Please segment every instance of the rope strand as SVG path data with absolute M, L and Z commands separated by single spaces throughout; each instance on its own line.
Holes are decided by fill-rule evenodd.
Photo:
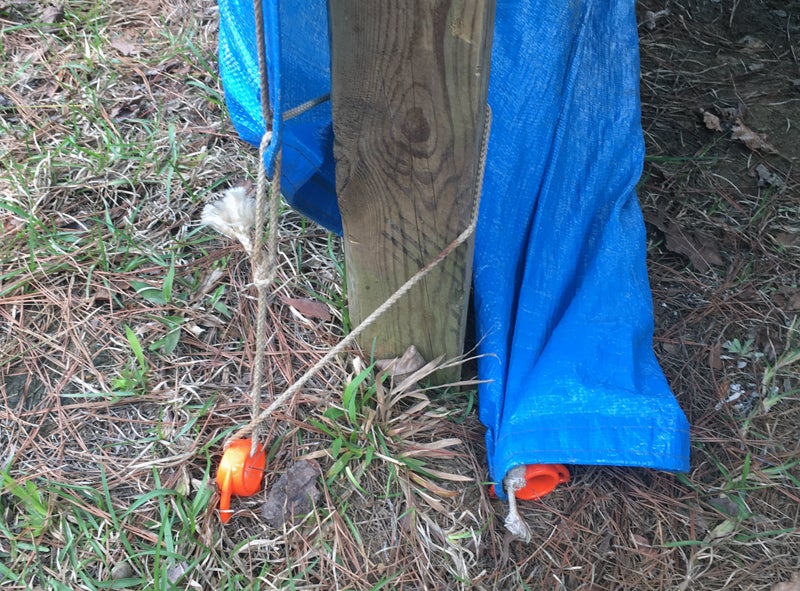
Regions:
M 253 0 L 258 50 L 262 115 L 265 129 L 259 147 L 259 160 L 257 177 L 254 234 L 254 248 L 251 259 L 253 280 L 258 293 L 256 325 L 256 349 L 252 377 L 251 400 L 251 417 L 257 416 L 260 408 L 264 378 L 264 364 L 266 357 L 266 323 L 268 300 L 268 291 L 275 274 L 275 262 L 277 246 L 277 201 L 280 195 L 280 148 L 276 157 L 271 190 L 267 193 L 266 165 L 264 161 L 265 153 L 272 140 L 272 133 L 269 129 L 270 107 L 266 56 L 263 8 L 260 0 Z M 264 256 L 264 234 L 267 200 L 269 200 L 269 215 L 267 257 Z M 258 432 L 252 439 L 250 455 L 255 455 L 258 447 Z M 255 425 L 253 431 L 257 431 L 259 425 Z

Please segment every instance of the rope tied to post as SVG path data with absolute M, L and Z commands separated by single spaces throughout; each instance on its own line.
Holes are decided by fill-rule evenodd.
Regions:
M 491 111 L 487 106 L 481 140 L 480 155 L 475 178 L 472 216 L 468 226 L 427 264 L 416 272 L 385 301 L 280 395 L 273 400 L 265 409 L 260 411 L 260 400 L 261 376 L 255 373 L 263 370 L 263 365 L 257 357 L 254 369 L 253 408 L 251 421 L 232 434 L 225 443 L 226 448 L 235 440 L 246 437 L 257 432 L 261 424 L 265 421 L 335 357 L 353 344 L 355 340 L 457 248 L 464 243 L 474 234 L 477 224 L 481 188 L 484 174 L 489 131 L 491 124 Z M 266 347 L 266 330 L 265 322 L 256 328 L 257 350 L 261 347 Z M 279 193 L 274 193 L 280 186 L 273 177 L 271 202 L 276 204 Z M 259 291 L 259 313 L 261 310 L 262 295 Z M 274 263 L 276 256 L 274 252 L 268 259 Z M 266 293 L 264 293 L 264 310 L 266 310 Z M 264 167 L 262 156 L 259 167 Z M 263 196 L 258 194 L 257 203 Z M 277 225 L 277 210 L 274 224 Z M 256 218 L 257 225 L 259 217 L 257 213 Z
M 280 197 L 281 162 L 281 146 L 278 144 L 274 164 L 272 181 L 268 192 L 265 157 L 266 153 L 273 139 L 273 134 L 269 126 L 271 112 L 266 53 L 263 9 L 261 0 L 253 0 L 258 48 L 259 78 L 261 98 L 261 112 L 264 123 L 264 132 L 259 147 L 259 160 L 257 176 L 252 265 L 253 283 L 257 290 L 256 347 L 252 378 L 251 397 L 251 416 L 256 416 L 260 408 L 264 378 L 264 365 L 267 341 L 266 332 L 266 322 L 269 291 L 276 273 L 278 210 L 278 201 Z M 258 425 L 254 425 L 250 456 L 255 455 L 258 447 Z M 269 211 L 267 251 L 266 257 L 264 251 L 264 233 L 267 206 Z M 225 447 L 230 444 L 230 438 Z

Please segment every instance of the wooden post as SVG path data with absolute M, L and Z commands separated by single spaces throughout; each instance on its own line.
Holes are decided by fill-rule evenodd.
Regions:
M 328 0 L 331 47 L 332 101 L 337 194 L 343 222 L 350 320 L 357 325 L 420 268 L 427 264 L 467 226 L 472 215 L 474 191 L 485 115 L 495 0 L 408 0 L 396 1 Z M 359 343 L 366 353 L 374 352 L 376 359 L 400 355 L 413 343 L 427 360 L 443 354 L 450 358 L 462 354 L 471 275 L 472 241 L 458 248 L 375 325 L 366 330 Z M 441 383 L 458 378 L 458 369 L 434 377 Z

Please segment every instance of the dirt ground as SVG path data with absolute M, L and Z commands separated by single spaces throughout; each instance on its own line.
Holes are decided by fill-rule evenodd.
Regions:
M 255 152 L 238 140 L 225 112 L 216 65 L 217 10 L 213 0 L 76 0 L 51 4 L 1 0 L 0 112 L 0 586 L 4 589 L 362 589 L 745 590 L 800 591 L 800 176 L 800 2 L 704 0 L 638 1 L 646 161 L 639 192 L 648 231 L 648 260 L 654 300 L 656 353 L 692 427 L 692 466 L 686 476 L 609 467 L 574 467 L 571 484 L 520 510 L 535 534 L 529 546 L 509 538 L 502 524 L 506 506 L 487 495 L 483 430 L 477 419 L 474 389 L 438 391 L 367 381 L 356 391 L 352 422 L 338 395 L 358 372 L 349 355 L 318 376 L 268 430 L 270 470 L 266 490 L 301 457 L 323 472 L 316 512 L 284 529 L 266 526 L 260 512 L 267 493 L 236 501 L 237 515 L 224 529 L 218 521 L 213 480 L 222 440 L 248 418 L 255 310 L 248 259 L 237 245 L 197 226 L 203 203 L 221 189 L 254 177 Z M 277 395 L 341 337 L 344 312 L 339 244 L 329 234 L 285 210 L 281 219 L 281 258 L 269 322 L 276 332 L 268 348 L 269 396 Z
M 795 589 L 778 585 L 800 567 L 797 506 L 800 445 L 798 394 L 797 322 L 800 300 L 798 265 L 800 250 L 800 200 L 796 165 L 800 156 L 799 4 L 795 2 L 665 2 L 639 2 L 642 73 L 643 120 L 648 154 L 640 195 L 648 227 L 650 272 L 656 313 L 656 352 L 693 428 L 692 471 L 677 496 L 696 539 L 711 540 L 707 546 L 686 545 L 674 555 L 685 578 L 655 588 L 762 589 Z M 733 512 L 736 532 L 719 533 L 729 512 L 731 500 L 739 507 Z M 788 468 L 779 479 L 767 477 L 775 465 Z M 787 397 L 776 407 L 765 401 L 781 392 Z M 782 378 L 773 377 L 770 367 L 783 366 Z M 759 538 L 762 531 L 784 532 Z

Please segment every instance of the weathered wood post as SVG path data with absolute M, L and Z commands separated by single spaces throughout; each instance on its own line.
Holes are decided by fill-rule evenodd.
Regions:
M 468 225 L 473 209 L 473 193 L 485 116 L 495 0 L 404 0 L 394 1 L 328 0 L 332 71 L 332 99 L 337 194 L 343 221 L 350 319 L 356 326 L 419 269 L 428 263 Z M 471 240 L 455 251 L 361 337 L 360 346 L 368 353 L 373 350 L 377 359 L 401 355 L 411 343 L 429 360 L 444 353 L 449 359 L 462 353 L 471 276 L 472 246 Z M 458 377 L 458 369 L 435 377 L 441 383 Z

